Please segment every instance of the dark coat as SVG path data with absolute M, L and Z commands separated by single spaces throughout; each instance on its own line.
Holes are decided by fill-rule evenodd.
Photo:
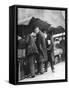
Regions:
M 52 38 L 49 34 L 46 40 L 47 49 L 48 57 L 51 56 L 53 62 L 54 60 L 54 47 L 53 43 Z M 48 41 L 49 39 L 51 43 L 49 44 L 48 45 Z
M 48 60 L 47 53 L 47 49 L 46 45 L 45 38 L 44 34 L 40 31 L 37 35 L 36 38 L 36 45 L 38 49 L 39 54 L 40 58 L 42 56 L 44 58 L 39 60 L 41 61 L 47 61 Z
M 36 45 L 34 39 L 31 35 L 28 35 L 26 41 L 27 41 L 26 44 L 27 42 L 26 51 L 26 55 L 29 55 L 27 56 L 32 55 L 34 54 L 34 55 L 38 54 L 37 46 Z
M 63 50 L 63 58 L 65 58 L 65 40 L 61 40 L 60 44 L 60 48 L 64 49 Z

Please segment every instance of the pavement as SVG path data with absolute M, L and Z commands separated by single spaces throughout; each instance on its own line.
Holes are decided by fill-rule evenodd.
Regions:
M 49 80 L 54 80 L 65 79 L 65 62 L 61 62 L 59 63 L 54 66 L 55 68 L 55 72 L 53 72 L 51 71 L 51 67 L 48 68 L 48 71 L 43 74 L 39 75 L 37 75 L 33 78 L 26 78 L 22 80 L 18 81 L 20 82 L 24 82 L 33 81 L 42 81 L 46 80 L 44 81 Z

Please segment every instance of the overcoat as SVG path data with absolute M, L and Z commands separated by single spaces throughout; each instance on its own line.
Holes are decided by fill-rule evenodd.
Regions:
M 40 62 L 43 61 L 43 62 L 48 60 L 48 57 L 47 57 L 47 47 L 46 46 L 45 36 L 44 36 L 43 32 L 39 31 L 39 33 L 36 35 L 36 45 L 39 53 L 39 57 L 41 57 L 40 60 L 39 60 Z M 43 57 L 43 58 L 42 57 Z M 42 59 L 41 58 L 42 58 Z
M 34 39 L 31 35 L 28 35 L 26 41 L 27 44 L 26 49 L 26 54 L 27 56 L 31 55 L 35 54 L 34 55 L 38 54 L 37 46 L 36 45 Z
M 48 55 L 51 56 L 53 62 L 54 60 L 54 48 L 53 41 L 51 35 L 48 35 L 47 39 L 46 40 L 47 49 Z M 49 45 L 48 40 L 50 40 L 50 44 Z M 49 54 L 50 54 L 51 55 L 49 55 Z

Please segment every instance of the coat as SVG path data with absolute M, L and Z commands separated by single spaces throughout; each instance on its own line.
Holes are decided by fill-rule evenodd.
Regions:
M 44 58 L 39 60 L 40 62 L 43 61 L 47 61 L 48 60 L 47 53 L 47 49 L 46 45 L 45 38 L 44 34 L 40 31 L 36 36 L 36 45 L 39 53 L 39 57 L 43 57 Z
M 28 37 L 27 35 L 27 42 L 26 51 L 26 55 L 29 56 L 34 54 L 34 55 L 38 54 L 37 46 L 36 45 L 34 39 L 30 34 Z
M 63 50 L 63 57 L 65 60 L 65 40 L 61 40 L 60 44 L 60 48 L 64 49 Z
M 52 38 L 49 34 L 46 40 L 47 50 L 47 52 L 49 56 L 47 57 L 51 56 L 53 62 L 54 60 L 54 46 L 52 40 Z M 50 40 L 50 44 L 49 45 L 48 40 Z

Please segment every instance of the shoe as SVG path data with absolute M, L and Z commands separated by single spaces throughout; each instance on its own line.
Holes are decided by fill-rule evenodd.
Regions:
M 23 76 L 22 79 L 25 79 L 25 76 Z
M 36 76 L 34 75 L 32 76 L 30 77 L 33 78 Z
M 30 78 L 31 76 L 31 74 L 26 75 L 26 78 Z
M 55 72 L 53 68 L 52 72 Z
M 40 72 L 36 72 L 36 75 L 40 75 Z
M 47 72 L 47 69 L 44 71 Z
M 45 72 L 40 72 L 40 74 L 43 74 Z

